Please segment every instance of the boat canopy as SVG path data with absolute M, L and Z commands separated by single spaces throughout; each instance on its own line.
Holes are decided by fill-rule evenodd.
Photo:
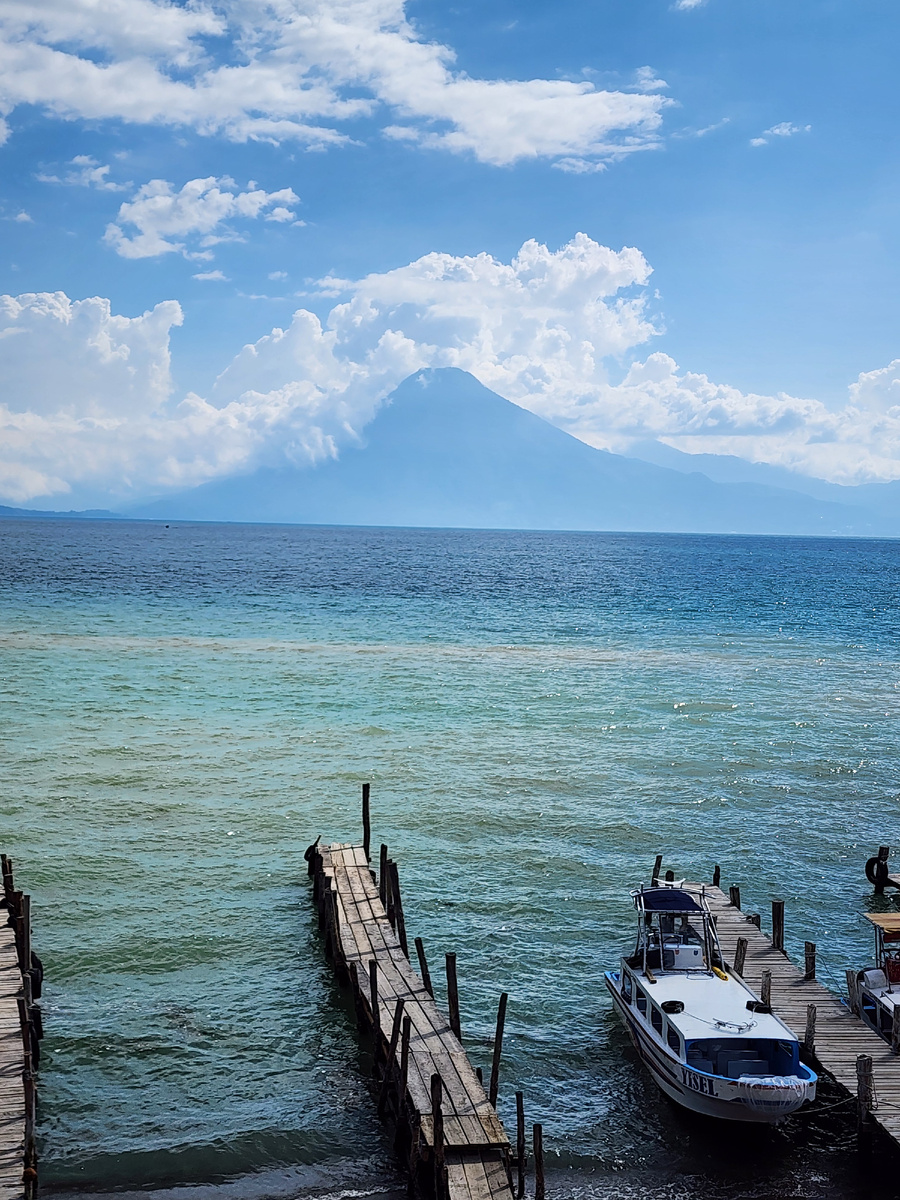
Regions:
M 699 913 L 703 910 L 695 898 L 688 892 L 683 890 L 670 888 L 653 888 L 635 893 L 635 901 L 637 906 L 648 912 L 691 913 Z
M 900 934 L 900 913 L 864 913 L 866 919 L 886 933 L 895 934 Z

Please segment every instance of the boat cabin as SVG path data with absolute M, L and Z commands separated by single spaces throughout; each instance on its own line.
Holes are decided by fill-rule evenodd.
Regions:
M 857 971 L 855 981 L 857 996 L 851 995 L 851 1006 L 856 1008 L 864 1022 L 885 1039 L 891 1040 L 895 1008 L 900 1008 L 900 913 L 868 913 L 864 915 L 874 928 L 875 938 L 875 966 Z
M 676 886 L 658 886 L 632 893 L 638 914 L 638 936 L 634 954 L 625 960 L 626 964 L 644 973 L 694 971 L 710 972 L 715 968 L 722 969 L 723 963 L 710 913 L 703 902 L 703 898 Z

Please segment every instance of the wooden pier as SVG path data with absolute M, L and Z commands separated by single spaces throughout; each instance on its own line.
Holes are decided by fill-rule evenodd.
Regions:
M 35 1136 L 36 1087 L 35 1079 L 42 1033 L 41 1014 L 34 1001 L 40 997 L 42 976 L 41 964 L 31 947 L 30 898 L 15 889 L 11 861 L 2 855 L 3 894 L 0 900 L 6 919 L 0 926 L 0 1200 L 34 1200 L 37 1183 Z
M 367 810 L 366 833 L 365 845 L 340 844 L 310 847 L 307 857 L 327 953 L 340 982 L 351 989 L 359 1026 L 373 1035 L 379 1114 L 394 1126 L 396 1152 L 408 1166 L 413 1194 L 435 1200 L 513 1200 L 511 1144 L 494 1107 L 506 998 L 502 996 L 489 1098 L 460 1041 L 458 1007 L 455 997 L 455 956 L 447 956 L 451 1013 L 448 1018 L 436 1007 L 421 939 L 415 941 L 422 975 L 411 968 L 396 865 L 389 860 L 383 845 L 378 877 L 369 865 Z M 520 1129 L 517 1164 L 521 1181 L 524 1164 L 524 1131 Z
M 740 976 L 790 1029 L 800 1041 L 806 1059 L 829 1076 L 857 1100 L 857 1122 L 863 1138 L 873 1121 L 896 1142 L 900 1144 L 900 1059 L 889 1044 L 868 1027 L 844 1001 L 816 980 L 815 945 L 807 942 L 804 969 L 798 968 L 784 952 L 784 902 L 773 901 L 773 937 L 762 932 L 759 913 L 745 914 L 741 909 L 740 889 L 733 886 L 727 895 L 719 886 L 705 884 L 705 892 L 716 923 L 720 946 L 728 968 Z M 702 885 L 691 883 L 686 886 L 698 888 Z

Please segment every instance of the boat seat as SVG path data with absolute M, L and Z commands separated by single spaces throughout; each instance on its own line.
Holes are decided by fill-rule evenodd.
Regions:
M 692 1069 L 710 1074 L 715 1074 L 713 1062 L 709 1059 L 694 1057 L 689 1057 L 686 1064 Z
M 862 977 L 862 982 L 864 987 L 873 992 L 878 992 L 888 988 L 888 983 L 887 978 L 884 972 L 879 969 L 870 969 L 864 971 Z
M 771 1069 L 768 1063 L 757 1057 L 745 1058 L 730 1059 L 724 1064 L 725 1070 L 719 1073 L 731 1078 L 736 1078 L 742 1075 L 766 1075 L 771 1074 Z

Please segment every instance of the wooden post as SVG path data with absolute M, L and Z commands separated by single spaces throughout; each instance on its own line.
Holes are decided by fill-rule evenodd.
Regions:
M 879 864 L 884 863 L 884 869 L 880 872 L 876 867 L 876 882 L 874 885 L 874 890 L 875 894 L 884 894 L 884 883 L 888 874 L 887 862 L 889 857 L 890 850 L 890 846 L 880 846 L 878 851 L 877 858 Z
M 401 997 L 396 1001 L 389 1046 L 382 1079 L 378 1102 L 378 1112 L 380 1118 L 384 1115 L 392 1077 L 405 1007 L 405 1000 Z
M 483 1072 L 481 1066 L 475 1066 L 475 1073 L 479 1084 L 483 1087 Z
M 665 882 L 674 882 L 674 878 L 675 878 L 673 870 L 667 870 L 665 874 Z
M 713 877 L 712 882 L 714 887 L 719 887 L 721 878 L 721 872 L 719 864 L 716 864 L 714 868 Z
M 896 1055 L 900 1053 L 900 1006 L 894 1006 L 892 1016 L 891 1045 L 892 1053 Z
M 389 922 L 392 928 L 396 931 L 396 916 L 395 901 L 393 885 L 393 871 L 392 873 L 393 860 L 389 858 L 385 862 L 386 874 L 385 888 L 386 894 L 386 911 Z
M 535 1200 L 545 1200 L 545 1187 L 543 1153 L 542 1134 L 542 1124 L 534 1124 L 533 1129 L 533 1151 L 535 1166 Z
M 363 834 L 363 847 L 367 862 L 371 860 L 370 851 L 371 834 L 370 817 L 370 783 L 362 783 L 362 812 Z
M 760 999 L 764 1006 L 771 1007 L 771 970 L 766 969 L 761 972 L 761 982 Z
M 740 895 L 740 889 L 738 885 L 730 885 L 729 890 L 729 896 L 730 902 L 735 908 L 739 909 L 741 908 Z
M 860 1015 L 859 992 L 858 985 L 857 972 L 853 969 L 848 968 L 845 972 L 846 983 L 847 987 L 849 1006 L 852 1012 L 858 1016 Z
M 378 999 L 378 988 L 377 973 L 378 971 L 377 960 L 373 959 L 369 961 L 368 968 L 370 988 L 370 1002 L 374 1029 L 376 1033 L 380 1031 L 380 1011 Z
M 872 1059 L 869 1055 L 858 1055 L 856 1062 L 857 1084 L 857 1132 L 859 1149 L 865 1152 L 869 1147 L 871 1128 L 869 1118 L 869 1114 L 872 1108 L 873 1098 Z
M 2 863 L 2 876 L 4 895 L 8 906 L 14 889 L 12 861 L 6 854 L 0 855 L 0 863 Z
M 31 965 L 31 900 L 30 895 L 22 895 L 22 923 L 23 933 L 22 938 L 23 954 L 21 968 L 23 973 L 29 970 Z
M 353 997 L 355 1013 L 358 1027 L 362 1028 L 363 1024 L 360 997 L 360 991 L 358 975 L 358 969 L 356 961 L 352 961 L 348 963 L 348 973 L 351 991 Z
M 447 984 L 449 1017 L 451 1029 L 457 1038 L 461 1040 L 461 1029 L 455 953 L 446 953 L 445 960 Z
M 784 909 L 785 905 L 783 900 L 772 900 L 772 943 L 773 949 L 784 952 Z
M 386 907 L 387 893 L 387 872 L 388 848 L 386 844 L 381 844 L 380 850 L 379 873 L 379 895 L 382 905 Z
M 657 886 L 659 875 L 662 866 L 663 856 L 660 854 L 656 856 L 654 867 L 651 876 L 651 882 L 652 886 Z
M 815 1051 L 815 1037 L 817 1010 L 816 1005 L 811 1003 L 807 1005 L 807 1011 L 805 1032 L 804 1039 L 804 1047 L 808 1054 L 814 1055 Z
M 444 1176 L 445 1154 L 442 1103 L 442 1084 L 440 1074 L 434 1073 L 431 1077 L 431 1095 L 435 1181 L 435 1195 L 443 1198 L 444 1188 Z
M 747 914 L 747 920 L 759 930 L 761 927 L 761 917 L 759 913 Z
M 421 937 L 414 938 L 417 953 L 421 976 L 426 990 L 433 999 L 434 993 L 427 961 L 425 954 L 423 942 Z
M 816 977 L 816 944 L 808 941 L 805 944 L 805 970 L 804 979 L 813 981 Z
M 516 1094 L 517 1128 L 516 1146 L 517 1154 L 517 1183 L 516 1200 L 523 1200 L 525 1193 L 525 1155 L 526 1151 L 524 1107 L 523 1094 L 520 1090 Z
M 391 888 L 393 899 L 396 927 L 401 947 L 405 956 L 409 960 L 409 954 L 405 923 L 399 881 L 398 868 L 396 862 L 392 860 L 390 864 Z
M 406 1097 L 408 1086 L 409 1059 L 411 1032 L 411 1019 L 408 1015 L 404 1015 L 403 1019 L 401 1039 L 401 1056 L 399 1102 L 401 1109 L 406 1103 Z
M 733 970 L 738 976 L 743 976 L 746 953 L 748 945 L 747 939 L 739 936 L 736 943 Z
M 493 1051 L 492 1066 L 489 1089 L 489 1099 L 492 1106 L 496 1107 L 497 1101 L 499 1081 L 499 1073 L 508 996 L 505 992 L 501 994 L 499 1003 Z

